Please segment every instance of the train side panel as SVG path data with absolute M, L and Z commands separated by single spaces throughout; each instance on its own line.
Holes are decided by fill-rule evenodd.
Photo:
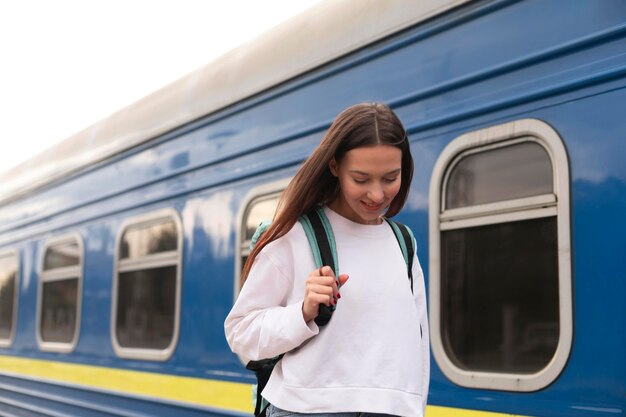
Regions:
M 416 167 L 409 202 L 397 219 L 409 225 L 417 236 L 419 257 L 428 280 L 430 275 L 430 182 L 444 148 L 464 134 L 524 119 L 543 121 L 557 133 L 567 154 L 569 193 L 570 218 L 573 337 L 565 366 L 553 382 L 533 392 L 469 387 L 452 382 L 433 358 L 428 416 L 459 415 L 466 410 L 530 416 L 620 416 L 626 411 L 625 307 L 621 300 L 626 289 L 626 266 L 621 255 L 626 244 L 623 215 L 626 210 L 626 173 L 623 142 L 626 123 L 621 106 L 626 100 L 626 4 L 620 1 L 562 3 L 531 1 L 477 1 L 361 49 L 292 80 L 126 152 L 75 173 L 28 196 L 0 208 L 0 251 L 15 250 L 20 254 L 16 333 L 10 345 L 0 348 L 0 411 L 22 415 L 237 415 L 250 412 L 250 385 L 255 378 L 228 349 L 222 325 L 234 299 L 241 244 L 241 213 L 258 187 L 290 178 L 319 141 L 337 112 L 358 101 L 383 101 L 393 106 L 408 129 Z M 115 284 L 121 263 L 119 238 L 128 220 L 170 209 L 180 221 L 180 254 L 180 307 L 175 350 L 162 360 L 120 357 L 114 346 Z M 69 352 L 42 350 L 37 338 L 37 318 L 44 251 L 53 238 L 75 233 L 83 243 L 82 309 L 76 346 Z

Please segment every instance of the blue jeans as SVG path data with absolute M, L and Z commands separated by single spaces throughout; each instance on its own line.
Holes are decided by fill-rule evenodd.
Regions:
M 388 414 L 384 414 L 355 412 L 325 413 L 314 413 L 310 414 L 304 413 L 300 413 L 283 410 L 279 408 L 272 405 L 269 405 L 267 412 L 267 417 L 394 417 Z

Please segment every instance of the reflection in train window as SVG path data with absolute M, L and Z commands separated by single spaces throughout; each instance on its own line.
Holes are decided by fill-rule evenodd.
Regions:
M 15 333 L 17 304 L 17 292 L 18 286 L 17 282 L 19 273 L 18 270 L 18 256 L 16 251 L 10 251 L 0 254 L 0 347 L 7 347 L 11 345 Z
M 241 220 L 241 230 L 239 238 L 239 252 L 240 254 L 238 268 L 235 279 L 235 297 L 239 294 L 240 288 L 240 273 L 250 252 L 251 239 L 260 223 L 264 221 L 272 221 L 280 198 L 280 194 L 286 185 L 286 181 L 282 181 L 275 184 L 271 184 L 254 191 L 249 201 L 245 206 Z
M 449 179 L 446 185 L 446 194 L 445 207 L 450 209 L 538 195 L 552 194 L 552 166 L 548 155 L 542 146 L 534 142 L 522 142 L 511 145 L 488 150 L 472 152 L 461 158 L 451 171 Z
M 177 244 L 176 227 L 173 221 L 166 221 L 153 224 L 146 224 L 139 226 L 129 228 L 122 237 L 122 243 L 120 249 L 120 259 L 137 258 L 158 253 L 171 251 L 175 251 Z
M 113 300 L 112 338 L 115 350 L 120 357 L 154 360 L 165 360 L 172 354 L 178 337 L 178 325 L 180 313 L 181 261 L 182 238 L 180 221 L 177 213 L 172 210 L 166 210 L 129 220 L 125 223 L 118 238 L 116 271 L 114 279 Z
M 569 205 L 566 155 L 559 137 L 546 123 L 528 119 L 511 126 L 524 133 L 511 134 L 511 128 L 491 128 L 461 136 L 448 145 L 437 162 L 431 184 L 431 258 L 430 269 L 431 319 L 433 323 L 433 352 L 444 374 L 458 384 L 471 387 L 527 391 L 541 388 L 557 377 L 569 353 L 572 327 L 569 252 Z
M 83 247 L 81 238 L 77 235 L 59 237 L 44 244 L 42 267 L 40 277 L 39 294 L 37 337 L 41 349 L 49 351 L 69 352 L 75 347 L 80 326 L 81 294 L 83 267 L 82 263 L 83 255 Z

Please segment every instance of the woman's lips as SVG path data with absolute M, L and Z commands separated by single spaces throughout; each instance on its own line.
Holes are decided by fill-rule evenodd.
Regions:
M 380 204 L 374 204 L 376 205 L 369 204 L 365 202 L 361 201 L 362 204 L 366 210 L 371 211 L 378 211 L 382 209 L 383 205 L 382 203 Z

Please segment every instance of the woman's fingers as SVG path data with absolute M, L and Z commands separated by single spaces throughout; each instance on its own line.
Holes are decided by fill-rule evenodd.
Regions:
M 333 290 L 330 286 L 312 283 L 307 285 L 307 293 L 313 295 L 317 295 L 321 296 L 315 298 L 321 301 L 319 302 L 324 304 L 329 305 L 332 303 L 334 295 L 333 294 Z
M 332 287 L 333 291 L 333 296 L 336 300 L 339 296 L 339 291 L 337 283 L 337 280 L 332 269 L 328 266 L 324 266 L 320 268 L 319 267 L 319 272 L 320 276 L 325 277 L 332 278 L 332 281 L 327 279 L 324 282 L 328 285 Z
M 304 300 L 302 309 L 305 320 L 308 321 L 317 317 L 320 303 L 329 306 L 334 305 L 339 295 L 337 284 L 332 268 L 325 266 L 311 272 L 307 280 Z
M 330 307 L 332 305 L 330 297 L 326 295 L 317 293 L 315 293 L 310 295 L 309 299 L 312 303 L 311 307 L 314 309 L 318 307 L 321 304 L 323 304 Z
M 340 288 L 341 287 L 348 281 L 349 277 L 347 274 L 341 274 L 338 279 L 339 283 Z
M 302 310 L 306 321 L 314 319 L 318 314 L 320 304 L 324 304 L 328 306 L 335 305 L 341 296 L 338 288 L 346 283 L 348 279 L 348 275 L 344 274 L 340 275 L 337 280 L 332 270 L 329 266 L 324 266 L 311 272 L 307 280 L 304 300 Z
M 319 313 L 319 306 L 322 304 L 329 306 L 331 305 L 332 295 L 326 294 L 324 292 L 332 294 L 330 287 L 323 286 L 320 288 L 309 288 L 308 285 L 302 307 L 303 316 L 306 322 L 315 319 Z

